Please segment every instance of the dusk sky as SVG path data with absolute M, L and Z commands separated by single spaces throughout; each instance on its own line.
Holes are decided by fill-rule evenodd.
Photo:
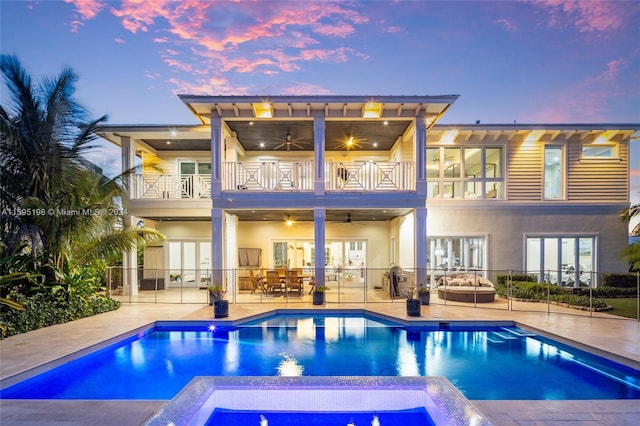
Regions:
M 440 123 L 547 123 L 640 123 L 640 2 L 632 1 L 435 1 L 356 1 L 352 2 L 204 1 L 128 0 L 0 1 L 2 54 L 16 54 L 33 77 L 54 76 L 66 65 L 78 73 L 77 98 L 95 116 L 108 115 L 110 124 L 197 124 L 196 119 L 175 95 L 179 93 L 222 95 L 336 94 L 389 95 L 461 95 Z M 634 148 L 634 169 L 640 168 L 640 147 Z M 6 93 L 2 94 L 2 104 L 6 106 Z

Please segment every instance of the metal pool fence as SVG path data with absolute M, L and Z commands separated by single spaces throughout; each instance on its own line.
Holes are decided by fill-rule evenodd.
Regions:
M 427 292 L 430 304 L 512 311 L 525 311 L 590 316 L 599 315 L 603 312 L 616 314 L 604 299 L 626 310 L 626 316 L 640 321 L 640 273 L 614 274 L 619 285 L 623 280 L 626 287 L 615 290 L 609 285 L 612 274 L 569 270 L 532 273 L 517 270 L 433 269 L 418 270 L 410 268 L 342 268 L 338 267 L 316 268 L 243 268 L 219 270 L 201 269 L 183 269 L 175 270 L 161 269 L 108 267 L 105 279 L 107 295 L 124 303 L 161 303 L 210 304 L 210 288 L 217 286 L 225 292 L 225 298 L 233 304 L 282 304 L 296 306 L 310 305 L 314 302 L 311 281 L 313 276 L 319 285 L 324 281 L 324 302 L 331 305 L 343 304 L 403 303 L 409 294 L 422 297 Z

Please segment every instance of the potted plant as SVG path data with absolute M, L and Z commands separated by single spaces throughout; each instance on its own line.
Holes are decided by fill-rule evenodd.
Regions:
M 315 286 L 313 292 L 313 305 L 321 305 L 325 304 L 325 293 L 328 287 L 324 286 Z
M 429 305 L 430 301 L 430 289 L 423 284 L 420 284 L 418 292 L 418 298 L 420 301 L 422 306 L 423 305 Z
M 214 318 L 221 318 L 228 317 L 229 306 L 228 305 L 228 301 L 224 299 L 226 292 L 223 287 L 219 284 L 212 285 L 208 285 L 207 288 L 209 292 L 209 304 L 214 306 Z
M 420 299 L 415 298 L 415 288 L 411 287 L 408 293 L 406 303 L 407 316 L 421 316 L 421 304 Z

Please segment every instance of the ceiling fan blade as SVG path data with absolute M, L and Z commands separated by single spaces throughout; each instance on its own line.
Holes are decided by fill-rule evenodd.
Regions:
M 298 148 L 298 149 L 302 149 L 301 150 L 305 148 L 301 145 L 297 143 L 293 142 L 290 144 Z
M 274 148 L 274 150 L 277 150 L 286 145 L 289 145 L 285 142 L 282 143 Z

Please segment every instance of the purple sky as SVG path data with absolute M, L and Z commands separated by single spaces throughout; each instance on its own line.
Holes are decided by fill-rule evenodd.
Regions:
M 640 122 L 640 45 L 638 32 L 640 1 L 474 1 L 470 2 L 400 1 L 319 2 L 151 0 L 106 1 L 88 0 L 42 1 L 4 1 L 0 1 L 0 46 L 3 54 L 16 54 L 35 78 L 55 75 L 66 65 L 79 74 L 77 97 L 96 116 L 107 114 L 111 124 L 194 124 L 198 122 L 174 94 L 180 93 L 203 94 L 305 94 L 428 95 L 461 94 L 441 123 L 482 123 Z M 640 169 L 640 147 L 634 149 L 633 169 Z

